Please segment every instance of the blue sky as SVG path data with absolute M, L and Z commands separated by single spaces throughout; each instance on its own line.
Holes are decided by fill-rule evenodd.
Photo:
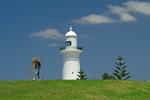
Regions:
M 112 73 L 115 66 L 116 57 L 123 56 L 127 65 L 127 69 L 131 74 L 133 80 L 150 80 L 150 26 L 150 4 L 149 0 L 83 0 L 1 0 L 0 3 L 0 47 L 0 80 L 24 80 L 32 78 L 32 72 L 31 61 L 32 57 L 37 56 L 41 59 L 42 63 L 41 76 L 44 79 L 61 79 L 62 69 L 62 56 L 60 53 L 59 48 L 64 46 L 64 40 L 63 36 L 69 29 L 70 25 L 72 25 L 74 31 L 79 35 L 78 42 L 79 46 L 83 47 L 84 51 L 81 55 L 81 67 L 86 73 L 89 79 L 100 79 L 101 75 L 105 72 Z

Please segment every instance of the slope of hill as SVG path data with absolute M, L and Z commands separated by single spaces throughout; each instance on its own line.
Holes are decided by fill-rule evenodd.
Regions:
M 76 81 L 72 81 L 54 80 L 44 80 L 40 81 L 0 81 L 0 100 L 150 100 L 150 82 L 136 81 L 125 81 L 101 80 L 96 80 Z

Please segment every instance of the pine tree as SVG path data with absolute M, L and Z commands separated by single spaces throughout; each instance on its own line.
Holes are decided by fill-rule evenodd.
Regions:
M 113 78 L 117 80 L 117 79 L 122 80 L 126 80 L 130 78 L 131 78 L 131 76 L 129 72 L 127 72 L 126 68 L 128 67 L 126 65 L 123 61 L 124 58 L 120 56 L 117 58 L 117 62 L 115 64 L 117 65 L 115 69 L 114 68 Z
M 77 80 L 86 80 L 87 79 L 86 75 L 84 71 L 83 72 L 81 68 L 80 72 L 78 72 L 79 74 Z

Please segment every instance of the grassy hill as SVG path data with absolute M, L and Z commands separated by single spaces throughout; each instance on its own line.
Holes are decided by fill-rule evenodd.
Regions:
M 136 81 L 125 81 L 101 80 L 96 80 L 76 81 L 71 81 L 53 80 L 44 80 L 40 81 L 0 81 L 0 100 L 150 100 L 150 82 Z

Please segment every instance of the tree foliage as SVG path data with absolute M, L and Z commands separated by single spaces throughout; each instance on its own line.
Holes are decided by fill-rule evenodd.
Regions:
M 106 72 L 102 75 L 102 79 L 105 80 L 114 79 L 114 77 Z
M 117 79 L 120 80 L 126 80 L 130 78 L 131 78 L 131 76 L 129 72 L 127 72 L 126 68 L 127 68 L 126 64 L 122 61 L 125 59 L 121 56 L 120 55 L 117 59 L 117 62 L 115 63 L 116 65 L 115 70 L 114 68 L 113 78 L 117 80 Z
M 86 75 L 87 76 L 83 70 L 81 68 L 80 72 L 77 73 L 79 73 L 78 76 L 77 80 L 86 80 L 87 79 Z

